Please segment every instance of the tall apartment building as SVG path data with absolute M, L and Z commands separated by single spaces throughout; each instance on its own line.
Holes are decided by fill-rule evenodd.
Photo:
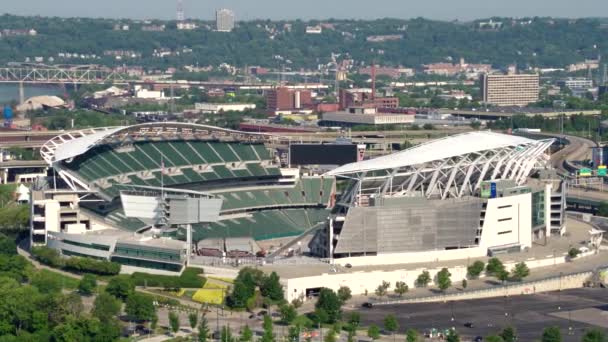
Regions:
M 266 92 L 267 110 L 274 112 L 284 110 L 290 110 L 307 108 L 312 106 L 312 93 L 308 90 L 296 90 L 283 87 L 279 87 Z
M 235 15 L 233 11 L 228 9 L 220 9 L 216 11 L 216 30 L 220 32 L 230 32 L 234 29 L 235 25 Z
M 501 74 L 483 74 L 481 77 L 483 103 L 499 106 L 525 106 L 539 100 L 539 74 L 511 74 L 507 75 Z

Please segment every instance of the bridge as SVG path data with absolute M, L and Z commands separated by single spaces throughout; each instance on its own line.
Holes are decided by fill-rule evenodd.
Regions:
M 31 84 L 101 84 L 108 83 L 121 85 L 132 84 L 164 85 L 168 86 L 183 87 L 196 86 L 214 88 L 230 88 L 248 90 L 266 90 L 274 88 L 277 85 L 270 83 L 258 83 L 225 81 L 194 81 L 148 78 L 138 79 L 130 78 L 128 75 L 108 69 L 101 69 L 80 67 L 68 68 L 57 68 L 43 65 L 41 66 L 20 66 L 0 68 L 0 83 Z M 289 85 L 285 86 L 289 88 L 300 89 L 312 89 L 317 90 L 324 89 L 328 89 L 328 85 L 320 83 L 305 83 L 307 84 Z

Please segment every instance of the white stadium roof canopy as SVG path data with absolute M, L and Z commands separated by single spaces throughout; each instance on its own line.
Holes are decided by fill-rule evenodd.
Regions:
M 441 160 L 462 155 L 507 147 L 522 146 L 538 143 L 538 141 L 518 136 L 504 134 L 488 131 L 475 131 L 451 136 L 421 144 L 399 152 L 384 156 L 359 162 L 347 164 L 328 172 L 327 175 L 334 176 L 353 174 L 369 171 L 392 169 L 421 164 L 437 160 Z

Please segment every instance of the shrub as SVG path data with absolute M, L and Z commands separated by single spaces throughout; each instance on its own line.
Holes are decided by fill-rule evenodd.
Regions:
M 179 276 L 156 275 L 147 273 L 136 272 L 131 275 L 132 280 L 136 286 L 163 287 L 167 289 L 188 288 L 202 288 L 206 281 L 206 279 L 198 275 L 203 273 L 203 270 L 194 268 L 188 268 Z
M 59 254 L 57 250 L 47 247 L 42 246 L 40 247 L 32 247 L 31 253 L 38 262 L 42 263 L 52 267 L 59 268 L 63 267 L 64 261 Z
M 121 268 L 121 265 L 117 263 L 104 260 L 96 260 L 92 258 L 75 257 L 71 257 L 64 261 L 64 269 L 72 271 L 79 273 L 92 273 L 102 275 L 115 275 L 119 273 Z

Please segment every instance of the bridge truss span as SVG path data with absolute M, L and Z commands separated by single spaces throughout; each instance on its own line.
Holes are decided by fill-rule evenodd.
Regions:
M 0 83 L 58 83 L 81 84 L 104 83 L 108 82 L 115 83 L 127 83 L 132 82 L 125 77 L 125 75 L 110 70 L 96 69 L 66 69 L 46 67 L 47 68 L 15 67 L 0 68 Z

